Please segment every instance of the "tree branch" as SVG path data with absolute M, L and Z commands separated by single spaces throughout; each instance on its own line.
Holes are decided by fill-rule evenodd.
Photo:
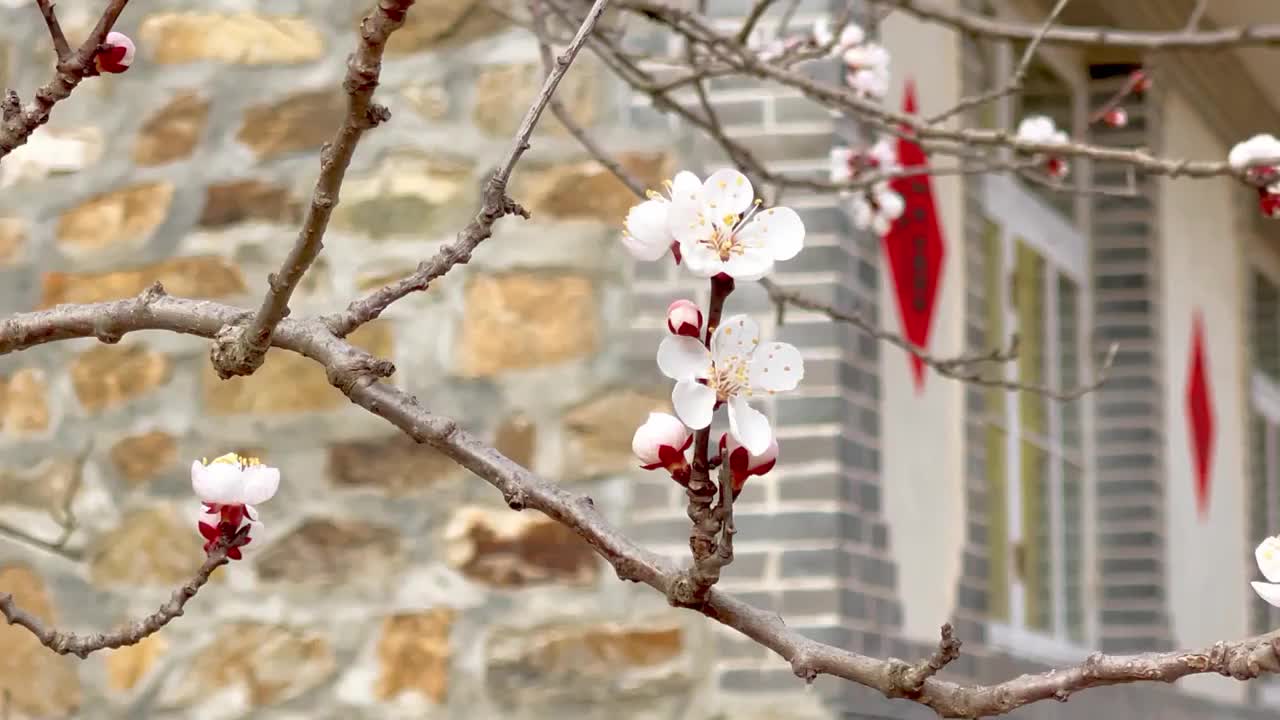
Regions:
M 36 91 L 34 99 L 24 109 L 20 105 L 20 98 L 11 90 L 6 92 L 3 117 L 0 121 L 0 159 L 27 142 L 33 131 L 48 122 L 53 106 L 70 96 L 83 79 L 97 74 L 93 59 L 129 0 L 112 0 L 83 44 L 64 61 L 58 62 L 55 77 Z M 67 44 L 64 36 L 59 44 L 57 36 L 61 31 L 50 9 L 46 17 L 57 53 L 61 54 L 60 44 Z
M 777 614 L 756 608 L 717 588 L 710 589 L 698 612 L 736 630 L 786 659 L 798 677 L 808 681 L 823 673 L 855 682 L 894 698 L 902 696 L 932 709 L 943 717 L 970 718 L 1000 715 L 1044 699 L 1065 700 L 1076 692 L 1095 687 L 1138 682 L 1170 682 L 1193 674 L 1219 674 L 1242 680 L 1280 671 L 1280 631 L 1235 642 L 1220 642 L 1204 649 L 1123 656 L 1094 655 L 1079 665 L 1038 674 L 1025 675 L 994 685 L 963 684 L 927 676 L 932 670 L 907 674 L 901 661 L 880 660 L 817 642 L 788 627 Z M 272 345 L 304 355 L 324 366 L 332 383 L 358 405 L 392 423 L 416 441 L 431 445 L 498 489 L 513 509 L 536 509 L 581 535 L 625 580 L 641 582 L 668 596 L 685 573 L 665 558 L 645 550 L 608 523 L 588 496 L 578 495 L 527 470 L 458 426 L 454 420 L 428 412 L 412 394 L 375 380 L 388 366 L 333 335 L 321 321 L 284 319 L 271 338 Z M 168 297 L 156 286 L 139 297 L 106 303 L 61 306 L 50 310 L 19 314 L 0 323 L 0 355 L 59 340 L 104 334 L 115 338 L 136 330 L 162 330 L 211 337 L 226 323 L 243 317 L 246 311 L 219 303 Z M 926 675 L 917 689 L 907 691 L 917 675 Z M 934 657 L 924 663 L 932 668 Z
M 321 154 L 321 170 L 298 236 L 279 272 L 268 276 L 269 288 L 257 312 L 245 327 L 229 327 L 217 337 L 211 352 L 213 367 L 221 378 L 252 374 L 263 363 L 272 332 L 281 320 L 288 315 L 291 295 L 323 248 L 323 240 L 333 209 L 339 202 L 340 190 L 357 145 L 364 133 L 390 118 L 389 110 L 372 99 L 379 82 L 383 55 L 388 38 L 404 24 L 406 13 L 416 0 L 379 0 L 361 23 L 360 40 L 355 51 L 348 61 L 348 71 L 343 85 L 348 97 L 346 115 L 332 142 L 326 145 Z
M 1098 27 L 1056 27 L 1043 34 L 1043 42 L 1058 45 L 1073 45 L 1150 50 L 1218 50 L 1234 48 L 1273 46 L 1280 45 L 1280 25 L 1261 24 L 1196 32 L 1182 30 L 1170 32 L 1127 31 Z M 989 38 L 1016 41 L 1031 41 L 1041 29 L 1036 25 L 997 20 L 950 8 L 928 0 L 869 0 L 875 4 L 889 7 L 967 34 Z
M 515 135 L 509 152 L 486 184 L 482 197 L 482 204 L 475 217 L 457 236 L 454 242 L 440 249 L 430 260 L 421 262 L 413 274 L 377 290 L 351 303 L 345 311 L 324 317 L 325 324 L 339 337 L 344 337 L 363 324 L 378 317 L 387 307 L 408 294 L 426 290 L 430 283 L 457 265 L 468 263 L 476 247 L 491 236 L 493 225 L 502 217 L 513 214 L 528 218 L 528 212 L 507 195 L 507 185 L 514 168 L 530 145 L 530 137 L 559 84 L 597 24 L 610 0 L 595 0 L 566 50 L 555 59 L 554 69 L 549 72 L 538 95 L 526 113 Z
M 10 625 L 18 625 L 27 629 L 45 646 L 59 654 L 73 654 L 83 659 L 95 651 L 137 644 L 183 614 L 186 603 L 206 584 L 215 570 L 228 562 L 227 551 L 237 540 L 247 534 L 249 526 L 245 526 L 234 538 L 220 538 L 210 550 L 204 562 L 193 578 L 174 591 L 169 600 L 154 613 L 109 633 L 85 635 L 59 630 L 46 626 L 42 620 L 17 606 L 11 594 L 0 591 L 0 612 Z

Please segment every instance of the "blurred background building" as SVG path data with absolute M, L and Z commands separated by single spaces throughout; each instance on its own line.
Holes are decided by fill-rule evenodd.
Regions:
M 962 384 L 917 367 L 909 356 L 819 314 L 790 309 L 780 318 L 762 288 L 742 282 L 729 303 L 805 353 L 807 374 L 799 392 L 771 401 L 783 453 L 775 472 L 750 481 L 737 506 L 737 556 L 722 584 L 815 637 L 861 653 L 912 659 L 929 653 L 944 622 L 954 623 L 966 651 L 946 674 L 985 683 L 1082 660 L 1089 654 L 1199 647 L 1275 628 L 1277 616 L 1252 595 L 1253 545 L 1280 526 L 1280 231 L 1258 218 L 1254 196 L 1233 181 L 1156 178 L 1077 161 L 1070 180 L 1094 191 L 1061 193 L 1008 176 L 939 176 L 910 189 L 909 216 L 939 231 L 875 238 L 854 231 L 840 198 L 789 192 L 781 199 L 806 219 L 807 249 L 777 270 L 776 282 L 917 334 L 929 351 L 944 356 L 1001 346 L 1017 331 L 1020 359 L 987 373 L 1060 388 L 1090 382 L 1111 343 L 1120 347 L 1104 387 L 1074 402 Z M 217 381 L 202 339 L 141 332 L 114 344 L 63 342 L 0 358 L 0 589 L 70 630 L 99 630 L 153 611 L 201 562 L 188 463 L 237 449 L 281 467 L 285 482 L 263 513 L 266 542 L 201 593 L 177 622 L 143 644 L 78 661 L 49 654 L 21 629 L 0 627 L 0 687 L 12 717 L 303 718 L 916 718 L 929 712 L 826 677 L 806 689 L 784 662 L 757 646 L 614 576 L 577 537 L 540 515 L 510 512 L 492 488 L 347 402 L 308 360 L 277 350 L 254 377 Z M 27 147 L 0 163 L 0 313 L 131 296 L 159 279 L 172 294 L 254 303 L 290 245 L 326 142 L 344 106 L 340 85 L 362 3 L 171 1 L 131 5 L 119 27 L 137 40 L 140 58 L 127 74 L 88 81 Z M 635 468 L 630 433 L 670 392 L 653 361 L 669 301 L 706 291 L 668 264 L 632 264 L 616 239 L 632 196 L 548 117 L 512 187 L 535 218 L 503 221 L 471 261 L 362 329 L 353 340 L 397 364 L 396 384 L 490 438 L 507 456 L 587 494 L 649 547 L 683 557 L 689 528 L 679 487 Z M 354 296 L 407 273 L 470 219 L 481 182 L 501 156 L 542 75 L 533 38 L 480 0 L 420 0 L 390 46 L 380 95 L 395 117 L 362 141 L 321 257 L 294 301 L 294 315 L 340 310 Z M 962 122 L 1006 126 L 1035 111 L 1097 144 L 1216 160 L 1249 134 L 1280 129 L 1280 50 L 1136 54 L 1044 47 L 1021 96 L 996 102 Z M 573 115 L 651 184 L 679 169 L 711 170 L 725 161 L 713 147 L 621 86 L 585 52 L 559 91 Z M 918 113 L 932 115 L 1006 79 L 1022 47 L 982 43 L 896 13 L 880 29 L 893 57 L 891 107 L 903 108 L 911 84 Z M 736 77 L 710 84 L 727 130 L 779 170 L 827 171 L 829 150 L 857 129 L 797 95 Z M 1017 717 L 1184 718 L 1271 716 L 1280 700 L 1276 684 L 1210 677 L 1167 686 L 1102 689 L 1014 713 Z M 51 73 L 51 54 L 35 7 L 0 3 L 0 79 L 26 96 Z M 1195 0 L 1076 1 L 1063 24 L 1180 29 Z M 1280 21 L 1280 8 L 1265 0 L 1214 0 L 1202 27 Z M 1090 114 L 1142 66 L 1155 85 L 1126 102 L 1126 128 L 1090 123 Z M 1034 25 L 1048 3 L 947 1 L 945 5 Z M 84 35 L 97 3 L 59 3 L 73 41 Z M 751 7 L 747 0 L 712 0 L 709 10 L 735 26 Z M 675 39 L 635 27 L 636 49 L 676 51 Z M 791 25 L 802 28 L 830 10 L 825 0 L 802 0 Z

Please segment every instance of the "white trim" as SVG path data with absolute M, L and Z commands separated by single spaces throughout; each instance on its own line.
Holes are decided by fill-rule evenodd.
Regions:
M 1251 381 L 1251 397 L 1254 407 L 1266 420 L 1270 424 L 1280 424 L 1280 385 L 1260 371 L 1253 371 Z
M 1019 182 L 1006 176 L 993 174 L 983 177 L 983 210 L 1001 225 L 1002 232 L 1012 233 L 1029 244 L 1053 264 L 1064 269 L 1083 290 L 1088 288 L 1088 248 L 1087 237 L 1073 226 L 1060 212 L 1029 191 Z
M 1078 664 L 1086 660 L 1092 651 L 1064 640 L 1048 636 L 1041 632 L 1018 627 L 1006 623 L 990 622 L 987 625 L 987 640 L 991 647 L 1003 650 L 1017 657 L 1040 661 L 1055 666 Z

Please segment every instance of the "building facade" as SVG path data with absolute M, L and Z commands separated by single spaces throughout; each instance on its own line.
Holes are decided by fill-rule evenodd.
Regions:
M 948 621 L 966 645 L 946 675 L 985 683 L 1082 660 L 1089 654 L 1197 647 L 1268 630 L 1280 616 L 1252 596 L 1253 545 L 1280 525 L 1280 231 L 1257 218 L 1249 192 L 1230 181 L 1157 178 L 1076 163 L 1072 180 L 1124 192 L 1059 193 L 1003 176 L 934 176 L 924 188 L 942 239 L 919 276 L 894 276 L 883 240 L 855 230 L 842 199 L 789 192 L 809 231 L 804 252 L 778 268 L 777 283 L 902 329 L 904 312 L 928 315 L 927 349 L 943 357 L 1020 341 L 1017 361 L 984 369 L 1005 379 L 1064 388 L 1091 381 L 1112 342 L 1120 345 L 1105 385 L 1072 402 L 960 383 L 914 367 L 908 355 L 817 313 L 776 310 L 760 287 L 742 282 L 729 303 L 805 353 L 806 377 L 798 392 L 771 401 L 783 453 L 776 471 L 750 481 L 737 506 L 737 555 L 722 584 L 815 638 L 873 656 L 924 657 Z M 152 611 L 201 561 L 187 467 L 193 457 L 248 450 L 283 469 L 282 493 L 264 508 L 263 548 L 203 590 L 180 620 L 146 643 L 78 661 L 49 654 L 19 628 L 0 627 L 0 694 L 11 717 L 302 718 L 927 718 L 928 710 L 825 677 L 808 689 L 771 653 L 612 575 L 580 541 L 545 518 L 510 511 L 488 486 L 347 403 L 306 360 L 275 350 L 254 377 L 218 382 L 202 339 L 143 332 L 108 346 L 87 338 L 0 357 L 0 590 L 71 630 L 99 630 Z M 173 1 L 129 10 L 120 28 L 139 40 L 139 61 L 127 74 L 86 83 L 24 152 L 0 165 L 0 314 L 133 295 L 158 278 L 175 294 L 253 303 L 286 250 L 328 134 L 357 9 L 343 0 L 275 4 Z M 706 291 L 668 264 L 632 264 L 618 246 L 619 223 L 634 199 L 549 119 L 516 176 L 513 193 L 535 213 L 528 223 L 505 219 L 469 264 L 393 308 L 353 339 L 397 364 L 396 383 L 490 439 L 509 457 L 586 493 L 646 546 L 680 557 L 687 553 L 688 520 L 679 487 L 633 466 L 631 431 L 670 394 L 653 361 L 669 301 Z M 340 309 L 353 296 L 408 272 L 467 222 L 482 177 L 501 155 L 542 71 L 530 36 L 479 0 L 421 0 L 391 45 L 381 91 L 395 118 L 362 142 L 321 259 L 294 302 L 296 315 Z M 990 105 L 963 122 L 1010 125 L 1033 110 L 1098 143 L 1217 160 L 1240 138 L 1280 128 L 1276 50 L 1145 57 L 1046 46 L 1020 98 Z M 561 87 L 572 114 L 654 184 L 674 167 L 713 168 L 725 161 L 713 147 L 612 80 L 586 55 Z M 910 83 L 920 114 L 938 112 L 1008 76 L 1020 49 L 978 42 L 897 13 L 878 28 L 893 57 L 890 107 L 903 107 Z M 798 96 L 732 78 L 709 86 L 727 130 L 777 169 L 827 171 L 829 150 L 856 138 L 859 128 Z M 1264 718 L 1280 703 L 1275 684 L 1205 677 L 1169 686 L 1100 689 L 1015 712 L 1017 717 Z M 50 72 L 38 12 L 0 6 L 0 80 L 27 95 Z M 1063 24 L 1178 27 L 1194 0 L 1075 1 Z M 1090 113 L 1139 65 L 1152 70 L 1155 87 L 1125 103 L 1131 121 L 1121 130 L 1088 123 Z M 1266 0 L 1214 2 L 1204 26 L 1267 20 Z M 948 5 L 1034 25 L 1045 6 L 948 0 Z M 709 10 L 729 24 L 748 13 L 748 0 L 712 0 Z M 797 28 L 831 12 L 827 0 L 803 0 L 792 22 Z M 634 28 L 636 46 L 672 51 L 671 40 Z M 68 7 L 64 23 L 73 37 L 93 19 Z

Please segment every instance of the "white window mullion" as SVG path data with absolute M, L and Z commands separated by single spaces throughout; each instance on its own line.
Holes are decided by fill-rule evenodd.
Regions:
M 1008 429 L 1006 436 L 1006 493 L 1009 547 L 1017 551 L 1009 564 L 1010 614 L 1011 625 L 1016 628 L 1025 628 L 1027 624 L 1026 611 L 1026 590 L 1021 571 L 1024 570 L 1026 533 L 1023 523 L 1023 509 L 1021 459 L 1021 427 L 1018 392 L 1005 392 L 1004 397 L 1006 422 Z M 1017 251 L 1017 243 L 1007 223 L 1000 221 L 1002 252 L 1002 278 L 1015 278 Z M 1006 284 L 1001 293 L 1005 327 L 1018 328 L 1018 314 L 1010 284 Z M 1006 380 L 1016 382 L 1019 378 L 1019 362 L 1005 363 L 1004 371 Z
M 1061 403 L 1046 398 L 1048 413 L 1048 435 L 1047 440 L 1049 465 L 1047 475 L 1050 526 L 1051 590 L 1053 601 L 1052 627 L 1055 637 L 1067 637 L 1066 550 L 1064 546 L 1065 526 L 1065 506 L 1063 484 L 1063 457 L 1066 450 L 1061 441 L 1063 421 Z M 1049 386 L 1054 386 L 1061 373 L 1058 295 L 1058 272 L 1047 265 L 1044 284 L 1045 298 L 1044 338 L 1046 380 Z

